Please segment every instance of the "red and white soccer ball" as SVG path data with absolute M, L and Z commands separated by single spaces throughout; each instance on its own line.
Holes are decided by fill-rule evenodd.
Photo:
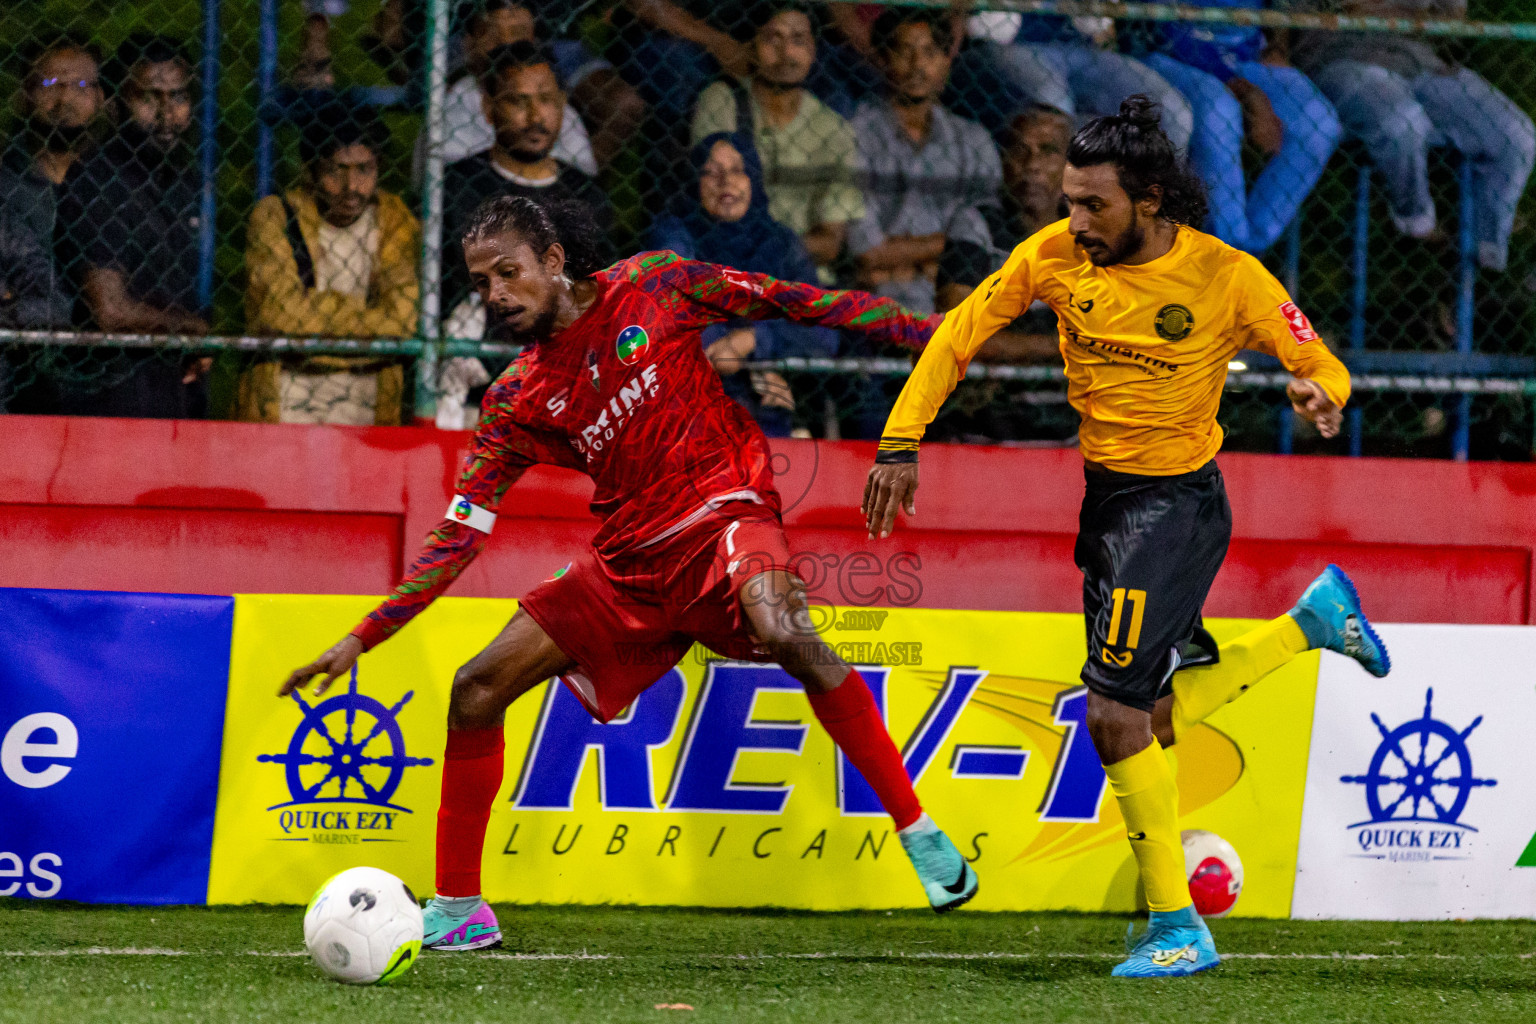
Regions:
M 1190 891 L 1195 908 L 1202 917 L 1222 917 L 1231 911 L 1241 893 L 1243 884 L 1243 867 L 1237 852 L 1231 844 L 1215 833 L 1203 830 L 1186 830 L 1181 833 Z

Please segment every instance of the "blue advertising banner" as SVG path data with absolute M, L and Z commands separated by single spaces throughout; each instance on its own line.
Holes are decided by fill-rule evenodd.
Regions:
M 232 597 L 0 589 L 0 896 L 153 904 L 205 902 L 217 790 L 234 606 Z

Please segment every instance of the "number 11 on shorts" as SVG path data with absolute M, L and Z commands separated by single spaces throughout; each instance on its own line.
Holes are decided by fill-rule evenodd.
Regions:
M 1132 607 L 1127 637 L 1124 646 L 1132 651 L 1138 647 L 1142 627 L 1146 592 L 1142 590 L 1115 588 L 1112 594 L 1113 607 L 1111 619 L 1106 639 L 1106 646 L 1120 646 L 1118 642 L 1125 604 L 1129 602 Z

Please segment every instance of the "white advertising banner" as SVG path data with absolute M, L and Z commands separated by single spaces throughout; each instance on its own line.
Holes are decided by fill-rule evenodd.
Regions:
M 1297 918 L 1416 919 L 1536 917 L 1536 627 L 1392 625 L 1379 628 L 1394 663 L 1386 679 L 1373 679 L 1345 658 L 1323 655 L 1317 691 L 1292 912 Z

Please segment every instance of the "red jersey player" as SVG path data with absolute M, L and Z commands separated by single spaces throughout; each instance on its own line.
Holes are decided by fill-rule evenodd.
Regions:
M 319 659 L 295 671 L 280 690 L 284 696 L 320 675 L 319 692 L 441 594 L 485 545 L 506 491 L 528 467 L 540 462 L 580 470 L 596 482 L 591 509 L 603 520 L 589 548 L 564 571 L 527 593 L 509 624 L 453 678 L 437 840 L 436 895 L 425 911 L 425 946 L 469 950 L 500 941 L 499 925 L 480 893 L 480 858 L 490 810 L 503 777 L 503 714 L 512 701 L 546 679 L 558 676 L 598 721 L 609 721 L 682 657 L 695 640 L 734 659 L 776 662 L 803 684 L 816 717 L 881 798 L 936 912 L 952 909 L 974 897 L 979 881 L 960 853 L 923 811 L 866 682 L 821 640 L 810 619 L 803 583 L 792 574 L 766 438 L 744 409 L 727 396 L 699 341 L 704 326 L 732 319 L 783 318 L 864 332 L 876 341 L 921 348 L 935 324 L 861 292 L 828 291 L 652 251 L 599 271 L 592 254 L 595 230 L 576 207 L 499 196 L 479 208 L 462 238 L 470 275 L 489 312 L 528 348 L 487 390 L 482 419 L 448 513 L 391 597 Z

